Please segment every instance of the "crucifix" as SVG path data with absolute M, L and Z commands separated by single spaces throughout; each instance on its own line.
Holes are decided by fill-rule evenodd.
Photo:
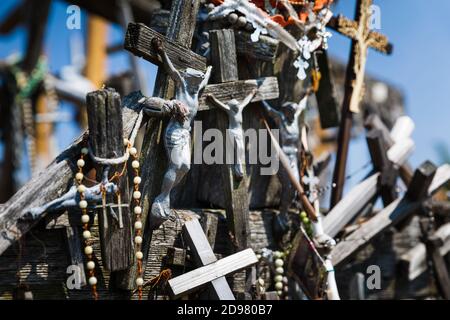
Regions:
M 225 276 L 255 264 L 258 260 L 252 249 L 247 249 L 234 254 L 219 260 L 218 260 L 213 252 L 200 224 L 197 218 L 193 217 L 184 224 L 183 231 L 196 264 L 200 266 L 199 268 L 181 275 L 168 281 L 173 297 L 177 298 L 196 290 L 209 282 L 215 299 L 224 300 L 235 300 L 234 296 L 227 282 Z
M 342 198 L 345 179 L 346 166 L 353 118 L 353 114 L 359 112 L 360 103 L 364 94 L 364 79 L 368 49 L 370 47 L 376 46 L 381 52 L 388 52 L 390 51 L 388 42 L 386 38 L 378 33 L 371 32 L 369 26 L 371 15 L 371 10 L 372 0 L 357 0 L 356 13 L 355 22 L 345 20 L 338 26 L 342 33 L 350 35 L 352 39 L 352 45 L 349 62 L 347 68 L 344 99 L 341 116 L 341 120 L 338 137 L 338 148 L 335 167 L 333 177 L 333 183 L 335 183 L 335 187 L 332 192 L 330 208 L 334 207 Z

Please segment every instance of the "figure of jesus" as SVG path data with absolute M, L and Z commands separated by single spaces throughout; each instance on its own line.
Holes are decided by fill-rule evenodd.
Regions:
M 296 175 L 296 178 L 300 181 L 298 165 L 298 148 L 300 135 L 300 131 L 298 123 L 298 119 L 302 111 L 306 108 L 307 96 L 298 104 L 293 102 L 287 102 L 282 105 L 281 111 L 278 111 L 273 108 L 265 101 L 262 102 L 263 107 L 276 124 L 280 132 L 280 145 L 283 151 L 289 159 L 292 173 Z M 289 178 L 288 172 L 281 166 L 278 172 L 278 177 L 282 187 L 280 203 L 280 212 L 274 220 L 274 234 L 281 236 L 288 230 L 288 211 L 292 203 L 296 196 L 296 191 Z
M 197 113 L 199 105 L 199 94 L 206 86 L 209 80 L 211 73 L 211 67 L 208 67 L 205 73 L 189 68 L 183 71 L 178 71 L 174 66 L 167 54 L 164 50 L 162 41 L 156 38 L 152 40 L 152 44 L 159 55 L 166 71 L 175 83 L 176 89 L 174 104 L 180 109 L 187 108 L 187 113 L 183 113 L 183 117 L 172 116 L 165 131 L 164 140 L 166 150 L 169 160 L 169 164 L 162 183 L 161 194 L 157 196 L 153 203 L 151 210 L 151 227 L 155 228 L 171 217 L 170 200 L 171 190 L 177 185 L 190 169 L 191 163 L 191 138 L 190 134 L 192 122 Z
M 233 174 L 237 180 L 241 180 L 244 176 L 245 154 L 244 136 L 242 126 L 243 117 L 242 114 L 243 110 L 252 100 L 257 92 L 256 88 L 240 103 L 235 99 L 229 100 L 226 104 L 221 102 L 213 94 L 208 94 L 207 97 L 212 103 L 226 112 L 229 120 L 229 127 L 227 131 L 231 138 L 235 152 L 235 157 L 233 165 Z

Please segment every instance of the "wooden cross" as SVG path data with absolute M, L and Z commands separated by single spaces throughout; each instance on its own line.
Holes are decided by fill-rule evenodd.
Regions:
M 116 158 L 122 156 L 125 150 L 123 143 L 123 135 L 117 132 L 117 128 L 122 127 L 122 108 L 120 96 L 114 89 L 107 88 L 87 94 L 87 106 L 89 129 L 89 144 L 95 156 L 103 158 Z M 120 210 L 118 221 L 112 219 L 110 214 L 105 214 L 107 208 L 101 208 L 97 210 L 98 216 L 102 257 L 102 262 L 106 269 L 113 272 L 126 269 L 132 265 L 132 258 L 133 254 L 131 235 L 131 216 L 129 207 L 125 207 Z M 120 202 L 124 204 L 129 204 L 129 190 L 126 167 L 123 175 L 117 182 L 120 192 Z M 105 171 L 110 177 L 116 172 L 121 173 L 124 168 L 124 164 L 108 167 L 96 164 L 96 177 L 98 181 L 102 181 Z M 109 203 L 114 203 L 118 201 L 113 198 L 111 199 L 104 199 Z
M 364 79 L 368 48 L 375 45 L 379 51 L 388 52 L 391 50 L 386 38 L 379 34 L 370 31 L 369 26 L 371 15 L 371 10 L 372 0 L 357 0 L 356 13 L 355 22 L 351 21 L 343 20 L 339 28 L 342 33 L 350 35 L 352 39 L 352 47 L 346 75 L 345 91 L 338 137 L 338 147 L 333 179 L 336 186 L 332 191 L 330 208 L 334 207 L 342 198 L 343 191 L 345 180 L 345 174 L 353 117 L 353 113 L 358 113 L 361 100 L 364 94 Z
M 323 225 L 325 232 L 333 238 L 368 205 L 377 195 L 379 188 L 378 182 L 380 178 L 380 172 L 375 172 L 351 189 L 348 193 L 326 216 L 323 221 Z M 414 149 L 414 142 L 408 138 L 404 138 L 397 143 L 392 145 L 386 154 L 387 159 L 391 162 L 399 166 L 405 163 L 408 157 Z
M 197 218 L 193 218 L 187 221 L 183 227 L 183 231 L 194 259 L 195 263 L 201 267 L 192 271 L 172 279 L 168 281 L 173 297 L 177 298 L 196 290 L 209 282 L 212 287 L 216 299 L 223 300 L 235 300 L 233 294 L 226 280 L 225 276 L 229 274 L 245 268 L 257 263 L 258 259 L 252 249 L 247 249 L 219 260 L 215 256 Z
M 444 185 L 450 180 L 450 165 L 446 164 L 437 169 L 433 164 L 427 161 L 420 166 L 416 171 L 404 197 L 396 200 L 382 210 L 369 220 L 360 225 L 360 227 L 336 246 L 331 252 L 333 263 L 336 266 L 348 259 L 350 256 L 370 242 L 376 236 L 391 226 L 395 226 L 403 220 L 416 213 L 420 210 L 424 200 L 434 194 Z

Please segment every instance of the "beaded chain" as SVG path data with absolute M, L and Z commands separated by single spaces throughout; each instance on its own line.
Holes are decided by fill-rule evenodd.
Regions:
M 85 162 L 84 158 L 88 153 L 88 148 L 82 148 L 80 158 L 77 162 L 78 171 L 75 176 L 75 179 L 78 187 L 77 188 L 80 197 L 79 206 L 82 212 L 81 219 L 83 231 L 83 237 L 85 246 L 84 251 L 87 261 L 86 265 L 88 272 L 88 282 L 91 287 L 92 296 L 96 300 L 98 299 L 97 286 L 97 279 L 95 276 L 95 263 L 93 260 L 93 251 L 91 234 L 89 224 L 90 218 L 87 212 L 88 203 L 85 199 L 86 186 L 82 184 L 84 178 L 83 169 Z

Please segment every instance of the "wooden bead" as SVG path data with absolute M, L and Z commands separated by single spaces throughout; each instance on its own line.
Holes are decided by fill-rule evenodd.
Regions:
M 88 205 L 87 201 L 85 200 L 81 200 L 79 203 L 79 207 L 82 209 L 86 209 Z
M 140 165 L 138 160 L 134 160 L 132 163 L 132 167 L 135 169 L 138 169 Z
M 228 22 L 231 24 L 235 24 L 238 20 L 239 17 L 238 16 L 236 13 L 230 13 L 232 14 L 228 15 Z
M 143 240 L 141 236 L 136 236 L 134 240 L 136 244 L 142 244 L 142 242 Z
M 284 265 L 284 261 L 281 259 L 276 259 L 275 262 L 275 266 L 278 267 L 282 267 Z
M 83 238 L 86 239 L 86 240 L 91 238 L 91 232 L 89 230 L 85 230 L 83 233 Z
M 277 251 L 274 251 L 273 253 L 273 257 L 276 259 L 281 257 L 281 252 Z
M 246 17 L 242 16 L 240 16 L 237 21 L 237 26 L 243 28 L 241 27 L 245 27 L 247 23 L 247 21 Z
M 87 155 L 89 151 L 88 152 L 88 148 L 85 147 L 81 149 L 81 153 L 84 155 Z
M 94 270 L 95 268 L 95 262 L 93 261 L 88 261 L 86 265 L 87 269 L 90 270 Z
M 135 254 L 135 255 L 138 260 L 142 260 L 143 258 L 143 253 L 141 251 L 137 251 Z
M 77 162 L 77 166 L 82 168 L 83 167 L 85 166 L 85 161 L 83 159 L 79 159 Z
M 144 282 L 143 278 L 140 277 L 136 279 L 136 284 L 137 286 L 141 286 L 145 283 Z
M 281 282 L 276 282 L 275 284 L 275 288 L 278 292 L 278 290 L 282 290 L 283 288 L 283 283 Z
M 276 292 L 278 296 L 282 296 L 283 292 L 280 290 L 278 291 L 276 291 Z
M 86 190 L 86 186 L 82 185 L 79 185 L 77 189 L 78 192 L 80 193 L 84 193 Z
M 97 278 L 93 276 L 89 278 L 89 283 L 92 287 L 93 286 L 97 284 Z
M 75 179 L 79 181 L 83 180 L 84 176 L 83 173 L 79 172 L 77 174 L 76 172 Z
M 88 255 L 92 254 L 93 253 L 93 249 L 92 246 L 86 246 L 84 250 L 85 254 Z
M 141 182 L 142 181 L 140 176 L 136 176 L 135 178 L 134 176 L 133 182 L 134 184 L 139 185 Z
M 134 206 L 134 213 L 137 214 L 141 214 L 142 212 L 142 208 L 140 206 L 136 206 L 135 208 Z
M 129 150 L 130 155 L 135 156 L 137 155 L 137 149 L 134 147 L 130 148 L 130 152 Z
M 283 276 L 281 274 L 277 274 L 274 278 L 274 281 L 277 282 L 281 282 L 283 280 Z
M 128 146 L 130 142 L 127 138 L 124 138 L 123 141 L 124 146 Z
M 277 267 L 276 269 L 276 273 L 279 274 L 283 274 L 284 272 L 284 271 L 283 267 Z
M 134 225 L 135 229 L 137 230 L 141 230 L 143 225 L 142 226 L 142 222 L 140 221 L 136 221 Z
M 140 199 L 141 197 L 141 192 L 139 191 L 134 191 L 133 194 L 133 198 L 136 199 Z
M 90 219 L 89 215 L 85 214 L 83 215 L 82 215 L 81 219 L 82 223 L 89 223 Z

